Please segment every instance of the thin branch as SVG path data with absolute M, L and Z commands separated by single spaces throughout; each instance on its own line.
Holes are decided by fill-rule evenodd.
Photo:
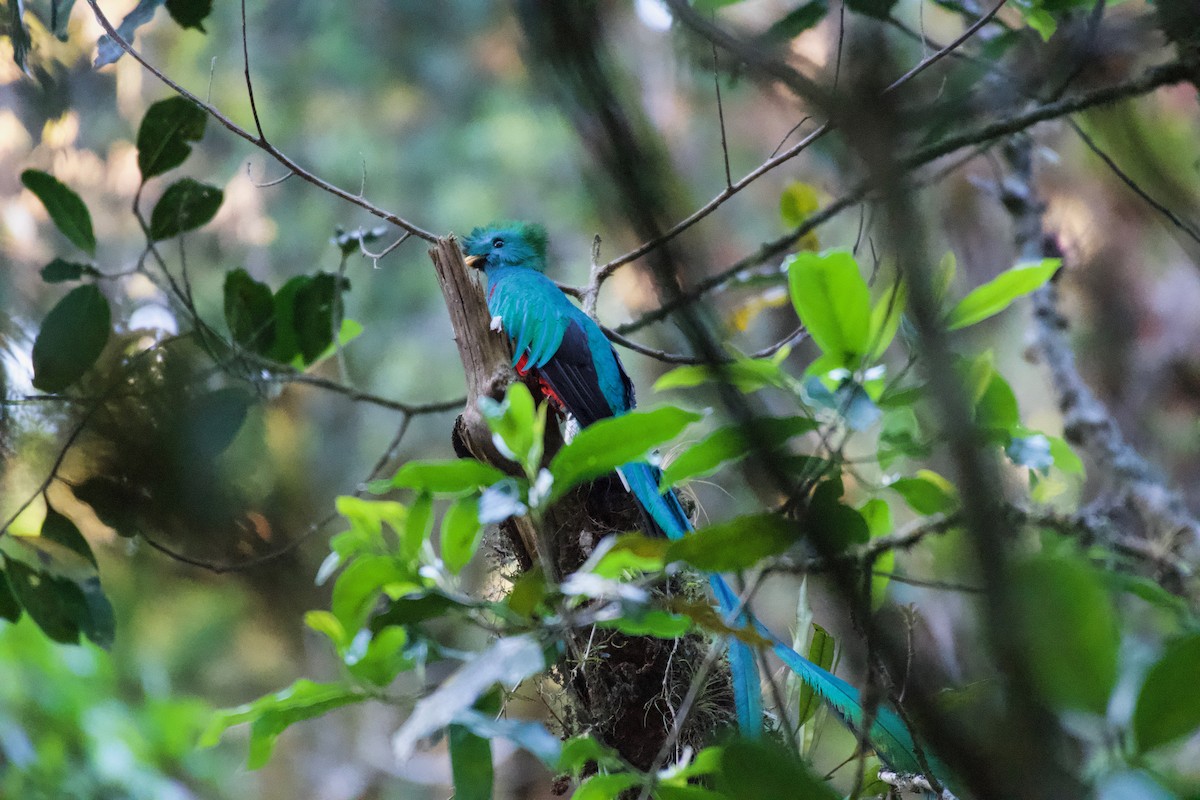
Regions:
M 1165 205 L 1148 194 L 1134 179 L 1121 169 L 1107 153 L 1072 119 L 1067 119 L 1068 124 L 1071 128 L 1089 149 L 1130 189 L 1144 201 L 1195 242 L 1200 243 L 1200 232 L 1189 223 Z
M 244 572 L 280 558 L 296 550 L 299 546 L 313 537 L 340 516 L 337 512 L 332 512 L 321 520 L 309 526 L 306 531 L 290 540 L 286 544 L 275 550 L 244 561 L 228 563 L 217 563 L 189 556 L 143 534 L 141 538 L 148 546 L 176 561 L 217 574 Z
M 688 365 L 713 365 L 713 360 L 693 356 L 657 350 L 628 339 L 613 329 L 601 327 L 609 340 L 632 351 L 665 363 Z M 782 339 L 769 346 L 743 357 L 753 359 L 768 358 L 787 346 L 795 344 L 808 336 L 804 328 L 800 327 Z M 716 360 L 720 364 L 730 364 L 740 359 L 729 357 Z
M 244 75 L 249 102 L 259 141 L 266 145 L 267 141 L 260 119 L 255 99 L 250 71 L 247 38 L 246 5 L 245 0 L 241 0 L 240 6 L 241 18 L 241 37 L 243 53 Z
M 377 254 L 368 250 L 362 237 L 359 238 L 360 252 L 365 256 L 371 259 L 373 268 L 378 269 L 378 261 L 391 253 L 414 234 L 410 231 L 406 231 L 395 241 Z
M 1189 80 L 1189 68 L 1180 61 L 1151 68 L 1129 81 L 1084 92 L 1071 97 L 1034 106 L 1026 111 L 946 138 L 939 142 L 918 149 L 898 161 L 897 169 L 911 171 L 966 147 L 985 145 L 1043 122 L 1145 94 L 1161 87 Z M 874 189 L 866 181 L 808 218 L 793 230 L 776 239 L 761 245 L 759 249 L 680 294 L 677 299 L 628 323 L 615 327 L 618 333 L 627 334 L 665 318 L 676 309 L 694 301 L 729 282 L 745 271 L 783 254 L 800 238 L 867 197 Z M 634 259 L 661 242 L 656 241 L 629 253 Z M 626 256 L 608 263 L 621 265 Z M 814 133 L 824 132 L 825 126 Z
M 247 177 L 256 188 L 269 188 L 281 184 L 296 174 L 294 171 L 289 171 L 279 178 L 270 180 L 266 182 L 260 183 L 254 180 L 250 171 L 251 165 L 248 159 L 246 166 Z
M 280 368 L 280 364 L 269 362 L 271 371 L 269 380 L 285 383 L 298 383 L 312 386 L 345 396 L 354 402 L 363 402 L 414 416 L 448 412 L 462 407 L 466 399 L 461 397 L 450 400 L 425 403 L 406 403 L 375 395 L 318 375 Z
M 892 91 L 905 83 L 930 66 L 956 50 L 976 33 L 985 25 L 991 21 L 1005 4 L 1008 0 L 1001 0 L 992 9 L 977 20 L 958 37 L 950 43 L 924 59 L 906 73 L 897 79 L 884 90 L 885 94 Z
M 731 188 L 732 182 L 729 153 L 720 87 L 720 77 L 717 46 L 713 42 L 712 47 L 714 70 L 714 83 L 720 131 L 720 136 L 726 182 L 726 189 Z
M 123 50 L 159 80 L 179 95 L 191 102 L 231 132 L 267 153 L 291 172 L 328 193 L 340 198 L 429 242 L 437 241 L 436 235 L 393 213 L 380 208 L 366 200 L 330 183 L 301 167 L 289 157 L 259 135 L 250 132 L 235 123 L 217 108 L 188 91 L 152 64 L 123 37 L 99 8 L 97 0 L 86 0 L 97 20 L 110 38 Z

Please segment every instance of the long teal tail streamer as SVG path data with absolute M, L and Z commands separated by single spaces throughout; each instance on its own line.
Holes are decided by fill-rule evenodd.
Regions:
M 720 574 L 711 574 L 709 578 L 719 610 L 728 623 L 743 626 L 752 624 L 759 634 L 771 642 L 773 651 L 799 678 L 827 703 L 847 726 L 859 733 L 864 716 L 859 691 L 839 677 L 820 667 L 798 653 L 751 615 L 739 610 L 737 594 Z M 694 529 L 673 490 L 661 494 L 658 489 L 661 472 L 644 461 L 623 465 L 620 471 L 631 492 L 654 522 L 670 539 L 679 539 Z M 733 638 L 729 655 L 739 727 L 747 737 L 756 737 L 761 733 L 762 718 L 761 689 L 754 651 L 747 643 Z M 888 704 L 881 704 L 876 710 L 869 734 L 870 741 L 883 761 L 897 771 L 905 773 L 924 773 L 910 729 Z

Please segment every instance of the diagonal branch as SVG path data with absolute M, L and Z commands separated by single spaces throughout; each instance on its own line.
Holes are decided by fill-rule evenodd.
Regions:
M 253 104 L 253 96 L 251 91 L 251 101 L 258 134 L 253 133 L 239 126 L 217 108 L 184 88 L 152 64 L 120 34 L 100 9 L 96 0 L 86 0 L 97 20 L 108 36 L 123 50 L 165 85 L 206 113 L 231 132 L 267 153 L 291 172 L 328 193 L 340 198 L 429 242 L 437 241 L 436 235 L 393 213 L 380 208 L 361 197 L 330 183 L 305 169 L 265 139 L 258 123 L 257 111 Z M 247 83 L 249 87 L 248 59 L 246 63 Z

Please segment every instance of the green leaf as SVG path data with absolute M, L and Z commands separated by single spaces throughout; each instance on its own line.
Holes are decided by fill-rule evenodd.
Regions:
M 1160 659 L 1150 668 L 1140 691 L 1132 721 L 1138 749 L 1143 753 L 1195 732 L 1200 726 L 1200 693 L 1196 693 L 1196 680 L 1200 672 L 1200 634 L 1190 634 L 1169 644 Z
M 143 181 L 166 172 L 182 164 L 190 154 L 192 149 L 189 143 L 202 139 L 208 115 L 192 102 L 180 96 L 174 96 L 154 103 L 150 106 L 140 124 L 137 136 L 138 164 Z
M 30 169 L 21 173 L 21 183 L 41 201 L 51 219 L 61 232 L 75 245 L 90 255 L 95 255 L 96 242 L 93 231 L 91 218 L 87 208 L 82 199 L 70 188 L 46 172 Z
M 560 772 L 572 775 L 579 775 L 590 763 L 602 768 L 619 769 L 622 765 L 622 759 L 616 752 L 589 735 L 573 736 L 562 743 L 559 761 L 555 768 Z
M 952 484 L 943 477 L 929 470 L 919 470 L 913 478 L 901 478 L 892 482 L 888 487 L 900 494 L 911 508 L 920 514 L 929 515 L 951 511 L 958 505 L 957 493 Z
M 625 796 L 623 793 L 641 783 L 641 777 L 637 774 L 626 772 L 619 773 L 593 775 L 581 784 L 571 797 L 571 800 L 611 800 Z
M 974 409 L 977 424 L 986 431 L 1002 433 L 1007 436 L 1012 430 L 1020 424 L 1019 409 L 1015 395 L 1007 380 L 990 366 L 990 376 L 985 378 L 986 382 L 981 396 L 979 396 Z
M 344 547 L 340 537 L 335 537 L 333 544 L 336 552 L 346 557 L 372 551 L 378 553 L 390 550 L 383 538 L 383 524 L 387 524 L 397 537 L 403 537 L 407 529 L 408 509 L 402 504 L 392 501 L 369 500 L 351 496 L 338 496 L 335 502 L 336 510 L 350 523 L 355 539 L 352 546 Z M 419 542 L 413 547 L 406 547 L 414 556 L 421 546 Z
M 166 0 L 165 6 L 173 19 L 183 28 L 193 28 L 205 33 L 205 29 L 201 23 L 211 13 L 213 0 Z
M 89 544 L 72 521 L 51 507 L 49 507 L 39 535 L 42 539 L 55 542 L 65 547 L 86 559 L 93 567 L 97 567 L 97 562 Z
M 588 571 L 605 578 L 616 579 L 628 572 L 648 572 L 661 570 L 665 566 L 668 556 L 669 540 L 657 536 L 653 537 L 638 533 L 630 532 L 607 538 L 598 546 L 580 571 Z
M 1049 435 L 1050 450 L 1055 466 L 1061 471 L 1068 474 L 1084 475 L 1084 466 L 1081 459 L 1063 438 Z
M 1076 709 L 1104 715 L 1117 675 L 1117 659 L 1120 636 L 1110 597 L 1096 571 L 1085 563 L 1071 558 L 1041 557 L 1017 566 L 1011 576 L 1011 595 L 1019 610 L 1012 625 L 1023 637 L 1029 666 L 1035 683 L 1043 696 L 1055 709 Z
M 808 184 L 796 181 L 789 184 L 781 194 L 780 203 L 780 214 L 785 225 L 789 228 L 795 228 L 801 225 L 805 219 L 819 208 L 819 202 L 816 189 Z M 819 11 L 822 17 L 825 11 L 823 0 L 803 6 L 799 11 Z M 792 17 L 797 12 L 792 12 L 785 20 Z M 817 17 L 813 24 L 821 18 Z
M 872 307 L 869 326 L 870 360 L 874 361 L 879 359 L 891 344 L 899 328 L 907 304 L 907 284 L 898 280 L 885 295 Z
M 476 551 L 482 538 L 483 528 L 478 519 L 478 503 L 474 497 L 462 497 L 454 501 L 447 510 L 442 520 L 441 535 L 441 557 L 447 568 L 456 575 L 470 560 Z
M 687 615 L 675 614 L 658 609 L 650 609 L 642 607 L 635 608 L 619 617 L 597 623 L 598 627 L 618 630 L 632 636 L 649 636 L 671 640 L 681 638 L 692 627 L 692 621 Z
M 381 486 L 372 485 L 372 491 L 387 491 L 394 488 L 402 488 L 437 494 L 459 494 L 473 491 L 490 485 L 506 478 L 506 474 L 496 468 L 473 459 L 465 458 L 454 460 L 409 461 L 398 470 L 391 480 L 378 482 Z
M 344 654 L 344 661 L 352 675 L 358 679 L 384 688 L 392 683 L 400 672 L 413 668 L 416 662 L 406 654 L 405 649 L 409 642 L 408 632 L 403 627 L 390 626 L 372 631 L 361 630 Z M 365 650 L 356 647 L 357 643 L 368 640 Z
M 771 25 L 764 35 L 764 39 L 773 42 L 782 42 L 790 40 L 817 25 L 828 13 L 828 5 L 827 0 L 810 0 L 791 11 Z
M 370 629 L 377 632 L 388 626 L 405 626 L 443 616 L 452 611 L 467 611 L 480 606 L 466 604 L 437 590 L 428 590 L 414 593 L 391 599 L 385 611 L 371 618 Z
M 227 272 L 224 287 L 224 316 L 234 341 L 251 351 L 262 354 L 268 352 L 275 339 L 275 304 L 270 288 L 250 277 L 246 270 L 240 268 Z
M 549 469 L 554 478 L 551 499 L 558 498 L 575 485 L 607 474 L 627 463 L 643 460 L 651 450 L 673 439 L 689 425 L 701 419 L 703 415 L 672 406 L 665 406 L 647 411 L 633 411 L 618 417 L 601 420 L 581 430 L 572 441 L 559 451 L 549 465 Z
M 311 276 L 300 275 L 288 280 L 274 295 L 275 314 L 275 338 L 267 357 L 282 363 L 291 363 L 299 357 L 299 346 L 294 323 L 294 302 L 297 293 L 312 280 Z
M 652 388 L 657 392 L 672 389 L 687 388 L 726 381 L 745 394 L 770 386 L 789 388 L 789 379 L 777 363 L 769 359 L 741 359 L 731 363 L 712 367 L 701 365 L 687 365 L 675 368 L 659 378 Z
M 431 693 L 416 703 L 412 713 L 393 738 L 393 749 L 397 759 L 402 763 L 410 757 L 418 742 L 455 721 L 461 714 L 472 707 L 480 697 L 497 685 L 514 686 L 527 678 L 544 670 L 546 665 L 541 643 L 531 634 L 500 638 L 467 662 Z
M 316 360 L 333 342 L 333 327 L 334 309 L 341 292 L 348 290 L 350 284 L 343 279 L 340 287 L 338 275 L 323 272 L 317 274 L 297 289 L 293 301 L 292 322 L 300 355 L 306 365 Z
M 101 274 L 97 269 L 90 265 L 66 261 L 60 258 L 56 258 L 39 270 L 43 281 L 47 283 L 57 283 L 78 280 L 84 277 L 97 277 Z
M 32 349 L 32 359 L 34 372 L 33 385 L 42 391 L 59 392 L 77 381 L 95 362 L 105 347 L 110 334 L 111 314 L 107 300 L 96 286 L 88 284 L 74 288 L 52 308 L 43 322 Z
M 468 727 L 458 724 L 453 724 L 448 727 L 448 736 L 455 800 L 491 800 L 494 780 L 491 746 L 489 739 L 474 734 Z
M 288 688 L 239 707 L 216 712 L 200 738 L 199 747 L 211 747 L 217 744 L 225 730 L 233 726 L 245 723 L 251 723 L 249 755 L 247 764 L 250 769 L 258 769 L 268 762 L 278 735 L 294 723 L 320 716 L 334 709 L 364 701 L 368 697 L 352 687 L 336 683 L 316 683 L 302 678 Z
M 836 647 L 835 638 L 822 627 L 814 623 L 812 627 L 812 636 L 807 655 L 808 660 L 825 670 L 832 671 Z M 822 700 L 814 691 L 808 682 L 801 682 L 799 694 L 797 723 L 802 725 L 812 718 L 821 706 Z
M 505 398 L 501 403 L 487 397 L 480 398 L 479 407 L 492 431 L 498 439 L 502 454 L 524 466 L 527 470 L 536 468 L 542 454 L 545 410 L 536 410 L 533 398 L 527 386 L 518 381 L 508 385 Z
M 362 628 L 369 614 L 381 594 L 385 592 L 396 598 L 423 588 L 410 565 L 392 556 L 363 556 L 352 562 L 338 578 L 334 586 L 331 602 L 331 610 L 347 631 L 356 631 Z
M 667 561 L 685 561 L 699 569 L 708 572 L 728 572 L 750 568 L 764 558 L 782 553 L 798 541 L 800 533 L 794 524 L 774 514 L 762 513 L 739 517 L 732 520 L 703 528 L 679 540 L 670 542 L 667 552 Z
M 154 241 L 160 241 L 200 227 L 209 222 L 216 214 L 223 200 L 222 189 L 184 177 L 166 189 L 151 213 L 149 236 Z
M 815 342 L 831 360 L 830 367 L 857 368 L 862 357 L 866 355 L 870 344 L 870 304 L 869 289 L 852 254 L 842 249 L 819 254 L 804 252 L 793 255 L 787 262 L 790 292 L 797 313 Z
M 133 43 L 136 32 L 138 28 L 152 19 L 158 7 L 162 5 L 165 0 L 139 0 L 138 5 L 124 17 L 117 28 L 117 32 L 125 42 Z M 106 34 L 99 39 L 94 67 L 99 68 L 115 62 L 123 55 L 124 51 L 117 42 Z
M 753 741 L 741 738 L 727 745 L 720 751 L 719 768 L 713 777 L 714 787 L 732 800 L 836 800 L 839 796 L 824 782 L 814 777 L 795 754 L 769 739 Z
M 724 464 L 738 461 L 750 453 L 750 440 L 743 425 L 732 425 L 719 428 L 681 454 L 665 468 L 661 484 L 665 488 L 691 478 L 707 476 Z M 810 416 L 781 417 L 755 418 L 750 422 L 754 427 L 753 435 L 759 440 L 774 445 L 781 445 L 792 437 L 815 430 L 820 426 Z
M 947 319 L 947 327 L 951 330 L 957 330 L 977 323 L 1001 312 L 1017 299 L 1038 289 L 1051 279 L 1061 265 L 1061 259 L 1044 259 L 1040 262 L 1032 264 L 1019 264 L 1002 273 L 992 280 L 974 289 L 951 310 Z
M 432 496 L 427 493 L 421 493 L 414 500 L 409 509 L 401 543 L 400 557 L 411 563 L 415 563 L 423 546 L 429 539 L 432 532 L 434 521 Z
M 15 623 L 20 617 L 22 613 L 22 609 L 13 593 L 3 569 L 0 569 L 0 619 L 4 619 Z M 3 566 L 4 561 L 0 558 L 0 567 Z

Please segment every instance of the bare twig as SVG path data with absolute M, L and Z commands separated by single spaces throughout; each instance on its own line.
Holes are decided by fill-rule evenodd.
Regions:
M 1068 125 L 1091 151 L 1130 189 L 1144 201 L 1195 242 L 1200 243 L 1200 231 L 1169 208 L 1146 192 L 1134 179 L 1121 169 L 1109 155 L 1072 119 L 1068 119 Z
M 179 95 L 191 102 L 231 132 L 267 153 L 291 172 L 328 193 L 340 198 L 429 242 L 436 241 L 436 235 L 406 219 L 376 206 L 368 201 L 326 181 L 300 166 L 293 160 L 261 136 L 250 132 L 235 123 L 219 109 L 190 92 L 153 65 L 120 34 L 100 9 L 97 0 L 86 0 L 97 20 L 110 38 L 123 50 L 159 80 Z

